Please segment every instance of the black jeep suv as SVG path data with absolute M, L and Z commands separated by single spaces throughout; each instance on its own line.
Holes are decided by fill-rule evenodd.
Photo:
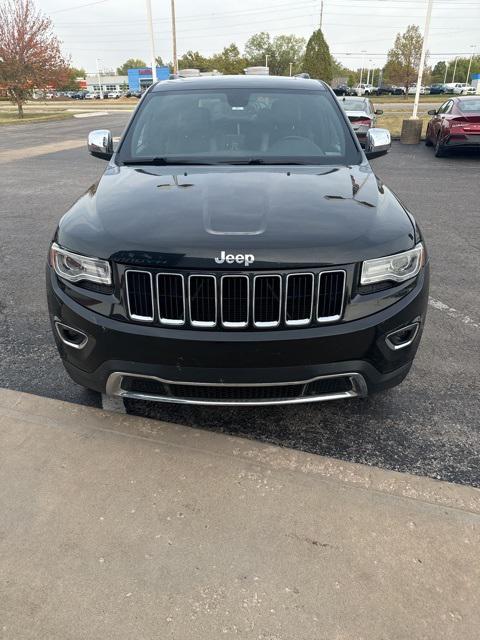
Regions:
M 67 371 L 80 385 L 113 395 L 170 402 L 206 404 L 265 404 L 305 402 L 361 396 L 401 383 L 411 367 L 424 325 L 428 290 L 428 263 L 422 235 L 413 217 L 373 172 L 365 155 L 386 151 L 390 144 L 388 130 L 371 129 L 363 152 L 346 116 L 330 88 L 320 81 L 297 78 L 226 76 L 167 80 L 151 87 L 142 98 L 114 153 L 110 131 L 95 131 L 88 136 L 91 154 L 111 159 L 102 177 L 63 215 L 52 241 L 47 270 L 48 299 L 54 336 Z

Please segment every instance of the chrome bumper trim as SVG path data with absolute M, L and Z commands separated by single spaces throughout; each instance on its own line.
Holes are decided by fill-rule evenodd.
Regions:
M 256 383 L 234 384 L 200 383 L 168 380 L 153 376 L 123 372 L 115 372 L 109 375 L 106 387 L 106 395 L 150 401 L 189 405 L 222 406 L 256 406 L 294 404 L 335 400 L 357 397 L 364 397 L 368 395 L 367 385 L 362 375 L 358 373 L 346 373 L 318 376 L 307 380 L 297 381 L 290 381 L 275 383 Z M 167 396 L 126 390 L 122 388 L 123 377 L 133 377 L 150 380 L 169 385 L 183 385 L 221 387 L 253 387 L 295 385 L 303 387 L 309 383 L 319 380 L 332 379 L 342 377 L 350 378 L 352 385 L 352 390 L 317 395 L 319 396 L 301 396 L 302 389 L 299 389 L 299 396 L 294 398 L 257 400 L 203 400 L 179 398 L 174 396 Z

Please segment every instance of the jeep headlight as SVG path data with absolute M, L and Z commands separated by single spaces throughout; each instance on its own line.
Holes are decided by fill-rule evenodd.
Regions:
M 413 249 L 404 252 L 380 258 L 364 261 L 362 265 L 361 280 L 361 285 L 365 285 L 385 281 L 403 282 L 416 276 L 419 272 L 425 261 L 425 251 L 422 243 L 418 243 Z
M 50 250 L 50 263 L 58 276 L 72 282 L 87 281 L 109 285 L 112 283 L 111 275 L 111 270 L 109 262 L 101 259 L 84 256 L 74 253 L 60 247 L 55 243 L 53 243 Z

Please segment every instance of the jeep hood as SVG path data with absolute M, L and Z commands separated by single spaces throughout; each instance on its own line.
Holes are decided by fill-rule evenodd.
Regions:
M 187 167 L 109 166 L 102 178 L 85 193 L 62 219 L 57 232 L 57 242 L 70 250 L 127 264 L 148 265 L 173 268 L 240 269 L 239 264 L 217 264 L 214 259 L 223 251 L 233 254 L 254 254 L 255 261 L 249 268 L 298 268 L 313 266 L 346 264 L 398 252 L 412 247 L 415 239 L 411 220 L 396 198 L 375 176 L 369 164 L 354 167 L 304 166 L 267 166 L 263 167 L 227 166 Z

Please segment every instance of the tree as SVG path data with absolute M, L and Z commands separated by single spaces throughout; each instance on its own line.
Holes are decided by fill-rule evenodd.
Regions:
M 126 61 L 121 66 L 117 68 L 117 75 L 128 75 L 128 70 L 136 68 L 144 68 L 148 65 L 141 59 L 137 59 L 131 58 Z
M 419 27 L 415 25 L 409 25 L 403 34 L 398 33 L 395 39 L 393 48 L 388 52 L 387 61 L 384 71 L 384 77 L 390 82 L 405 87 L 405 95 L 407 95 L 409 87 L 416 82 L 417 79 L 423 41 Z
M 303 70 L 311 76 L 309 77 L 320 79 L 330 83 L 333 77 L 333 60 L 328 46 L 320 29 L 314 31 L 307 44 L 303 64 Z
M 273 39 L 271 49 L 271 56 L 268 61 L 271 75 L 290 75 L 290 63 L 292 63 L 292 75 L 302 70 L 301 66 L 305 50 L 306 41 L 303 37 L 299 37 L 293 35 L 283 35 L 277 36 Z
M 31 96 L 34 88 L 43 89 L 60 84 L 68 77 L 68 63 L 61 54 L 60 42 L 53 33 L 51 20 L 37 10 L 32 0 L 5 0 L 0 6 L 0 87 L 5 89 L 9 98 L 17 106 L 19 118 L 23 118 L 23 105 Z
M 198 69 L 201 71 L 211 71 L 213 68 L 211 59 L 204 56 L 197 51 L 193 51 L 189 50 L 179 58 L 178 63 L 178 67 L 180 70 L 185 69 Z
M 75 68 L 71 67 L 67 69 L 65 81 L 63 83 L 59 83 L 58 88 L 63 91 L 74 91 L 79 89 L 78 78 L 85 78 L 87 72 L 82 68 Z
M 224 74 L 234 75 L 243 73 L 244 69 L 247 65 L 246 59 L 242 56 L 236 44 L 233 43 L 224 48 L 222 52 L 213 55 L 211 61 L 213 68 Z
M 290 71 L 290 63 L 292 63 L 292 74 L 300 71 L 301 63 L 304 53 L 306 40 L 304 38 L 293 35 L 282 35 L 274 37 L 272 40 L 267 32 L 261 32 L 250 37 L 246 43 L 245 48 L 245 55 L 248 65 L 253 66 L 268 66 L 272 75 L 289 75 Z
M 249 66 L 266 66 L 266 56 L 269 58 L 272 54 L 272 44 L 269 33 L 265 32 L 261 32 L 251 36 L 247 41 L 245 45 L 245 57 L 247 60 Z

